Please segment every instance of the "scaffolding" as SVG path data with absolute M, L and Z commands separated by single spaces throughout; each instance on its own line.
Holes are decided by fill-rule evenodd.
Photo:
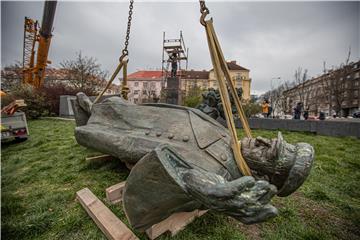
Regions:
M 184 40 L 182 33 L 182 31 L 180 31 L 180 37 L 176 39 L 166 39 L 165 36 L 165 32 L 163 32 L 163 41 L 162 62 L 162 74 L 163 78 L 162 85 L 163 88 L 166 87 L 166 83 L 167 79 L 169 76 L 169 70 L 171 63 L 173 60 L 173 54 L 175 53 L 177 57 L 176 56 L 176 61 L 178 65 L 178 70 L 176 74 L 177 77 L 181 78 L 182 70 L 182 64 L 181 64 L 184 60 L 185 64 L 185 70 L 187 70 L 188 64 L 188 56 L 189 48 L 186 48 Z

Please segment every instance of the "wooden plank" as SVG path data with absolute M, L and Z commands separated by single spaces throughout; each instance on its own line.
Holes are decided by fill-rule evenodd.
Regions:
M 147 235 L 151 240 L 155 239 L 161 235 L 170 230 L 171 236 L 177 235 L 176 234 L 182 230 L 196 218 L 201 216 L 207 212 L 207 210 L 195 210 L 191 212 L 185 212 L 175 213 L 166 219 L 154 225 L 145 231 Z
M 126 181 L 124 181 L 109 187 L 106 190 L 106 197 L 109 202 L 115 204 L 113 203 L 118 203 L 122 201 L 123 190 L 124 190 L 125 185 Z
M 194 210 L 196 211 L 196 215 L 194 216 L 184 215 L 179 218 L 176 223 L 172 225 L 170 229 L 171 235 L 171 236 L 175 236 L 176 234 L 182 230 L 189 224 L 195 220 L 196 218 L 201 216 L 207 212 L 209 210 Z M 184 213 L 186 213 L 185 211 Z
M 103 161 L 112 160 L 116 159 L 116 158 L 110 155 L 98 155 L 100 156 L 88 157 L 87 156 L 86 161 Z
M 138 239 L 131 230 L 106 207 L 88 188 L 84 188 L 76 193 L 77 194 L 77 198 L 86 211 L 90 216 L 105 235 L 108 239 L 115 240 L 134 240 Z

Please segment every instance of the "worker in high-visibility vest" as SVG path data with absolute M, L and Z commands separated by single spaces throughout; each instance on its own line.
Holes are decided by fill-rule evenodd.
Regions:
M 266 100 L 264 100 L 262 104 L 262 113 L 265 118 L 269 117 L 268 116 L 269 110 L 269 102 Z
M 3 90 L 2 88 L 0 92 L 0 97 L 2 97 L 6 96 L 6 94 Z

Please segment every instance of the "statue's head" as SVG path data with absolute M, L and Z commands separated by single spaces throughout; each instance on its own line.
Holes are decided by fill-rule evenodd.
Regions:
M 278 196 L 287 196 L 289 195 L 301 186 L 309 174 L 314 158 L 314 148 L 309 144 L 305 143 L 289 144 L 283 138 L 281 133 L 279 131 L 277 138 L 271 139 L 267 139 L 262 137 L 252 138 L 244 138 L 241 142 L 243 156 L 252 170 L 256 171 L 259 176 L 266 176 L 267 179 L 278 188 Z

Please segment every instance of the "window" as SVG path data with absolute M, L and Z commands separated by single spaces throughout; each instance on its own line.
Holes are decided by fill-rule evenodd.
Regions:
M 139 94 L 139 90 L 134 90 L 134 95 L 138 95 Z
M 136 87 L 140 86 L 139 85 L 139 82 L 135 82 L 134 85 Z
M 138 98 L 134 98 L 134 103 L 138 103 Z
M 152 96 L 155 96 L 156 95 L 156 91 L 154 90 L 152 90 L 151 93 Z
M 156 83 L 155 82 L 151 82 L 150 84 L 151 88 L 155 88 L 156 87 Z
M 148 82 L 143 82 L 143 88 L 148 88 Z
M 146 94 L 148 92 L 144 89 L 142 92 L 142 94 Z

